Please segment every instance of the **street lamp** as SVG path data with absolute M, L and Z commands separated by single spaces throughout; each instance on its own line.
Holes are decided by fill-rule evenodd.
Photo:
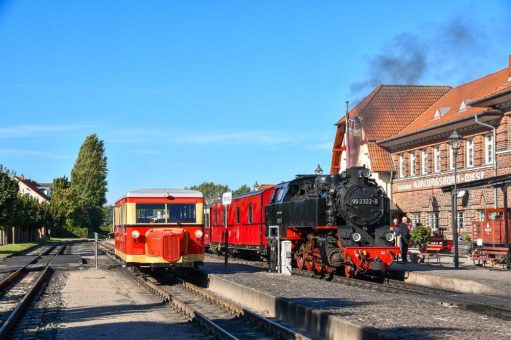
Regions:
M 462 136 L 458 134 L 455 129 L 452 134 L 448 138 L 453 152 L 454 162 L 454 187 L 452 193 L 452 218 L 454 253 L 454 263 L 455 269 L 459 267 L 458 237 L 457 222 L 457 154 L 461 144 Z
M 254 185 L 253 186 L 253 191 L 257 191 L 259 187 L 259 185 L 257 181 L 256 181 Z
M 323 169 L 320 167 L 319 162 L 315 170 L 315 174 L 317 175 L 321 175 L 323 173 Z

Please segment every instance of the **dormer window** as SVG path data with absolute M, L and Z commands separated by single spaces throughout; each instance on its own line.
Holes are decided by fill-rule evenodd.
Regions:
M 434 115 L 434 119 L 440 119 L 438 118 L 442 117 L 450 111 L 450 107 L 441 107 L 436 110 Z
M 464 99 L 461 103 L 460 107 L 458 112 L 462 112 L 466 111 L 468 107 L 465 100 Z

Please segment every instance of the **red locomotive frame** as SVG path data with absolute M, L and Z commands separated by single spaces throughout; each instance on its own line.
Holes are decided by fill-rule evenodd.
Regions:
M 196 264 L 204 260 L 204 225 L 203 221 L 204 199 L 202 194 L 198 191 L 177 189 L 142 189 L 129 192 L 116 202 L 114 213 L 115 239 L 115 254 L 127 263 L 165 267 L 176 266 L 187 266 Z

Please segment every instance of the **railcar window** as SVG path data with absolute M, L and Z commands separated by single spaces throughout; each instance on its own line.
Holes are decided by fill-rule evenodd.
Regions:
M 218 211 L 216 207 L 215 206 L 214 215 L 214 225 L 217 226 L 218 224 Z
M 236 207 L 236 223 L 239 224 L 240 222 L 240 207 Z
M 252 218 L 253 211 L 253 207 L 252 203 L 249 203 L 248 208 L 248 224 L 252 224 L 253 222 L 253 216 Z
M 136 204 L 136 223 L 165 223 L 165 204 Z
M 168 211 L 169 214 L 168 219 L 168 223 L 184 222 L 191 223 L 196 223 L 196 213 L 195 204 L 168 204 Z

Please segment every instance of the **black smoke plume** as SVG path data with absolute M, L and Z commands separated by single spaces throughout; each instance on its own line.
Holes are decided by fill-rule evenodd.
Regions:
M 425 79 L 444 85 L 458 85 L 450 83 L 453 79 L 460 84 L 479 75 L 474 73 L 480 68 L 480 62 L 484 59 L 486 54 L 484 42 L 486 40 L 485 25 L 473 23 L 468 24 L 462 19 L 456 18 L 444 25 L 428 28 L 429 34 L 420 37 L 411 33 L 401 33 L 385 43 L 380 52 L 374 56 L 368 57 L 367 74 L 366 79 L 352 84 L 350 88 L 352 97 L 364 96 L 375 87 L 381 84 L 397 85 L 408 84 L 421 84 Z

